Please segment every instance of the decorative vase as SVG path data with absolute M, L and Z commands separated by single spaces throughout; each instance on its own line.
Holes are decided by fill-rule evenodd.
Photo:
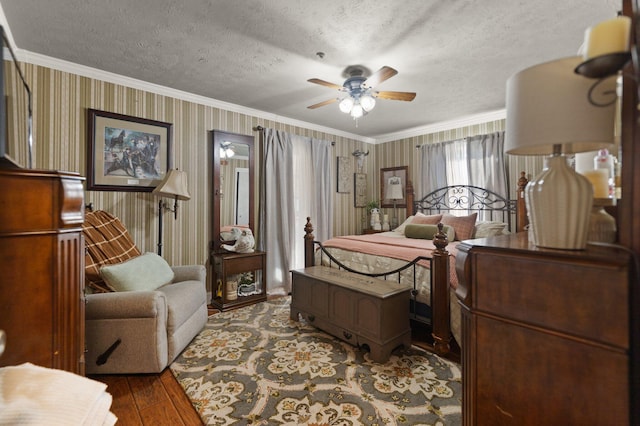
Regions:
M 238 282 L 233 280 L 229 280 L 226 284 L 226 297 L 228 301 L 236 300 L 238 296 Z
M 605 211 L 604 206 L 607 205 L 612 205 L 611 199 L 601 199 L 595 198 L 590 217 L 588 236 L 588 241 L 610 243 L 614 243 L 616 240 L 616 234 L 617 230 L 615 218 Z
M 593 203 L 593 187 L 587 178 L 576 172 L 568 165 L 566 157 L 562 155 L 555 155 L 547 158 L 547 167 L 525 187 L 525 200 L 531 228 L 533 235 L 533 242 L 536 246 L 548 248 L 578 250 L 586 247 L 590 216 Z

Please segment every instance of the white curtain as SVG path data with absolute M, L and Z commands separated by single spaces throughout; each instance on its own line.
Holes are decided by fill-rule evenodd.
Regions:
M 507 170 L 505 162 L 504 145 L 504 132 L 497 132 L 490 134 L 475 136 L 467 138 L 468 168 L 469 184 L 490 190 L 506 198 L 509 198 L 508 189 L 508 185 Z
M 262 173 L 260 181 L 260 228 L 259 249 L 267 252 L 266 282 L 268 294 L 286 294 L 291 290 L 289 270 L 304 267 L 304 228 L 307 216 L 311 216 L 316 232 L 316 239 L 326 239 L 330 237 L 333 223 L 333 205 L 331 177 L 331 142 L 291 134 L 271 129 L 264 129 L 264 156 L 261 169 Z
M 436 189 L 447 186 L 447 164 L 445 150 L 445 144 L 441 143 L 424 145 L 419 148 L 420 155 L 419 160 L 419 179 L 417 195 L 419 199 Z
M 421 146 L 420 165 L 420 182 L 418 199 L 439 188 L 452 185 L 472 185 L 490 190 L 506 198 L 509 197 L 504 151 L 504 132 L 495 132 L 495 133 Z

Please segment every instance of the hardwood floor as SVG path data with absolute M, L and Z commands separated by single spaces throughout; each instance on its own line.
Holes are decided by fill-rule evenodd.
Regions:
M 166 426 L 181 425 L 187 426 L 198 425 L 203 425 L 202 421 L 181 387 L 168 368 L 159 374 L 111 375 L 89 376 L 91 378 L 107 384 L 107 391 L 112 395 L 113 399 L 111 410 L 118 418 L 118 425 Z
M 181 386 L 167 367 L 161 374 L 114 375 L 98 375 L 89 377 L 107 384 L 107 391 L 112 395 L 113 399 L 111 410 L 118 418 L 118 425 L 131 426 L 167 426 L 180 425 L 189 426 L 204 425 Z M 429 351 L 433 351 L 427 330 L 415 329 L 412 335 L 412 343 L 417 346 Z M 454 345 L 454 352 L 446 358 L 460 363 L 459 348 Z M 219 311 L 210 308 L 209 315 Z

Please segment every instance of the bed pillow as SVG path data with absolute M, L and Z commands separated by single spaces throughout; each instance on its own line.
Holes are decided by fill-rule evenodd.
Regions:
M 441 222 L 446 225 L 452 226 L 455 230 L 455 240 L 464 240 L 472 238 L 474 233 L 475 225 L 477 217 L 477 212 L 467 216 L 455 216 L 448 213 L 443 214 Z
M 392 231 L 402 234 L 403 236 L 404 234 L 406 225 L 408 225 L 412 221 L 415 216 L 411 215 L 401 224 Z
M 117 291 L 131 291 L 154 290 L 173 281 L 174 276 L 174 272 L 165 260 L 157 254 L 149 252 L 121 263 L 104 266 L 100 269 L 100 275 L 108 285 Z
M 411 223 L 406 226 L 405 231 L 405 235 L 407 238 L 422 239 L 433 239 L 438 231 L 438 226 L 431 224 L 415 224 Z M 452 227 L 444 225 L 443 228 L 443 232 L 446 234 L 449 241 L 453 241 L 455 235 L 455 231 Z
M 417 214 L 416 215 L 411 222 L 413 224 L 431 224 L 436 225 L 440 222 L 443 216 L 442 214 L 431 215 Z
M 475 224 L 474 238 L 482 238 L 500 235 L 507 233 L 505 230 L 507 223 L 502 222 L 490 221 L 484 222 L 479 222 Z

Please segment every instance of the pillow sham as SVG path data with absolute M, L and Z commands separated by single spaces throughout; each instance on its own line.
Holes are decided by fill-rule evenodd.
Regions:
M 493 221 L 487 221 L 485 222 L 480 222 L 476 223 L 474 233 L 474 238 L 482 238 L 506 234 L 505 229 L 508 223 Z
M 406 225 L 408 225 L 412 221 L 415 216 L 411 215 L 401 224 L 392 231 L 405 235 L 404 234 Z
M 100 275 L 108 285 L 116 291 L 131 291 L 154 290 L 171 282 L 174 277 L 174 272 L 165 260 L 160 256 L 151 252 L 142 255 L 117 264 L 103 266 L 100 270 Z
M 406 226 L 405 231 L 405 235 L 407 238 L 422 239 L 433 239 L 438 231 L 438 226 L 431 224 L 415 224 L 411 223 Z M 443 227 L 443 232 L 446 234 L 449 241 L 453 241 L 455 234 L 455 229 L 449 226 L 445 225 Z
M 427 215 L 419 214 L 421 215 L 416 215 L 411 222 L 413 224 L 430 224 L 437 225 L 441 220 L 443 216 L 442 214 L 431 215 Z
M 441 222 L 445 225 L 452 226 L 455 230 L 455 240 L 464 240 L 472 238 L 474 233 L 475 225 L 477 217 L 477 212 L 467 216 L 457 216 L 446 213 L 442 215 Z

